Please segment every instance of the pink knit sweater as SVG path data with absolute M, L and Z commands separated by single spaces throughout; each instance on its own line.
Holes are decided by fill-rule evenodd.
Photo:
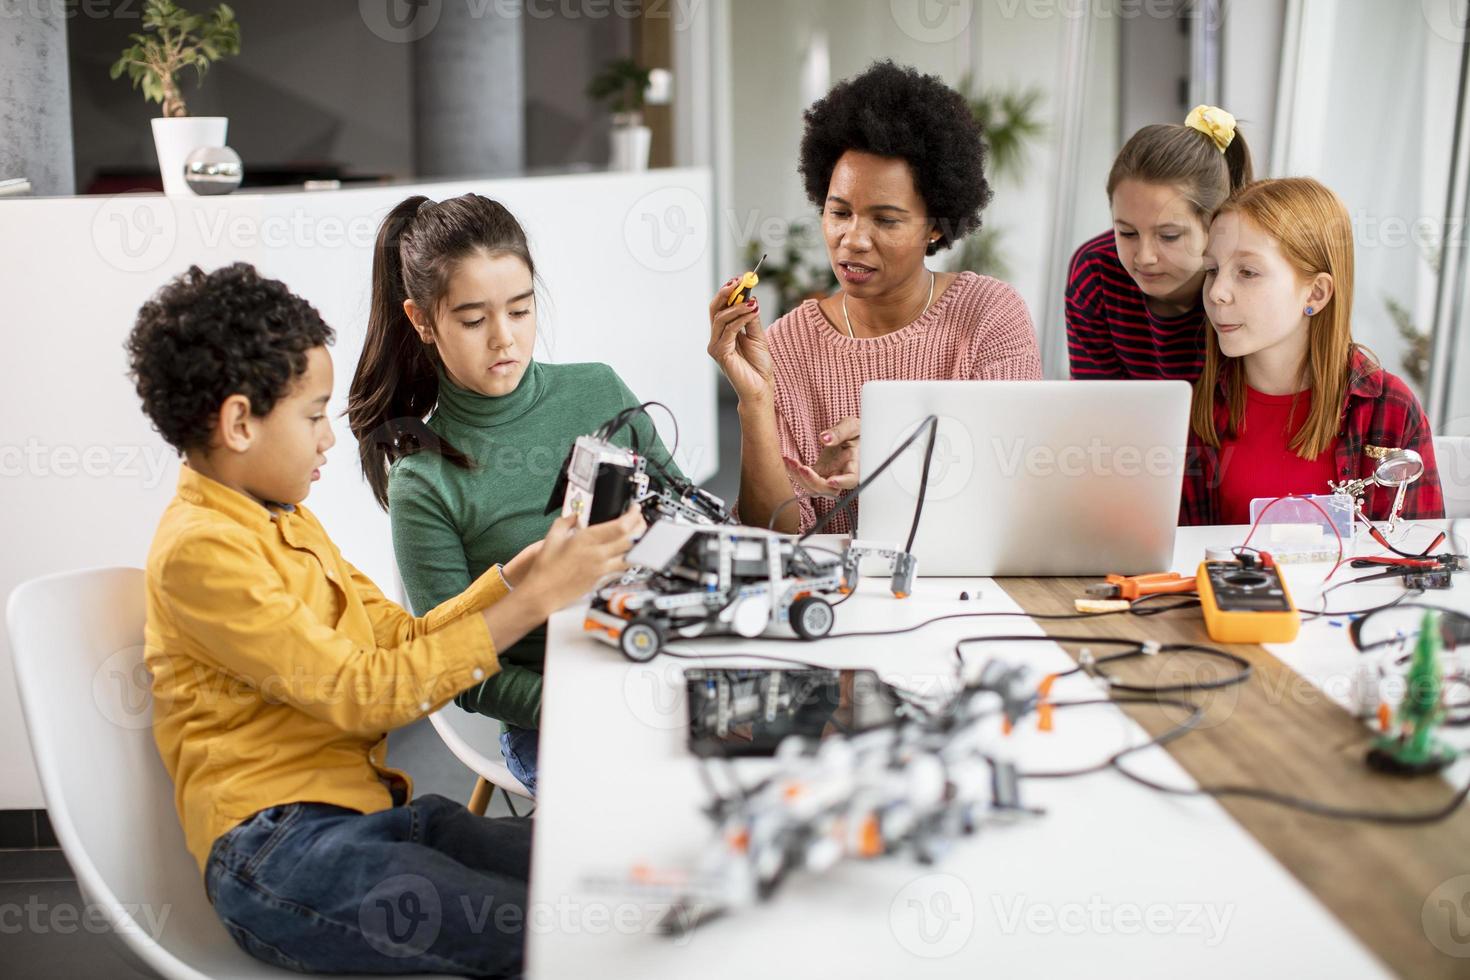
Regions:
M 917 321 L 882 337 L 853 339 L 828 320 L 814 300 L 809 300 L 776 321 L 767 332 L 774 365 L 775 405 L 783 455 L 815 467 L 822 448 L 818 435 L 846 416 L 859 416 L 862 384 L 870 380 L 1040 380 L 1040 358 L 1033 325 L 1024 302 L 1009 284 L 968 271 L 960 274 Z M 809 496 L 793 483 L 793 494 L 803 494 L 799 506 L 802 532 L 807 530 L 835 504 L 831 498 Z M 856 504 L 827 525 L 826 533 L 850 533 L 856 524 Z

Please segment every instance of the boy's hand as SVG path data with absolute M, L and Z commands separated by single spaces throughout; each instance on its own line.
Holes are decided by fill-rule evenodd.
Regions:
M 628 567 L 624 559 L 635 538 L 647 530 L 641 511 L 635 506 L 618 519 L 578 529 L 575 515 L 560 518 L 552 524 L 521 589 L 535 594 L 549 614 L 575 601 L 592 589 L 603 577 L 625 571 Z
M 544 544 L 544 540 L 533 542 L 502 566 L 502 576 L 508 585 L 515 589 L 518 583 L 523 582 L 533 566 Z

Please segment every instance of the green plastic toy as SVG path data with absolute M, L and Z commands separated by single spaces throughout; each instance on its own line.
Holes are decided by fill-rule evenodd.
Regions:
M 1396 731 L 1381 735 L 1367 755 L 1367 763 L 1376 770 L 1403 775 L 1416 775 L 1438 772 L 1454 762 L 1458 755 L 1456 750 L 1435 737 L 1435 733 L 1444 720 L 1439 653 L 1442 645 L 1439 612 L 1427 611 L 1423 620 L 1406 680 L 1407 689 L 1396 714 Z

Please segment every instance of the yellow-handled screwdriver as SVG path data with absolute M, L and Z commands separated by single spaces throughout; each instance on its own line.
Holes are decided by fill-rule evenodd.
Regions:
M 754 269 L 743 274 L 737 286 L 728 299 L 727 306 L 733 306 L 745 300 L 751 291 L 759 282 L 758 271 L 767 255 L 763 253 L 757 263 Z

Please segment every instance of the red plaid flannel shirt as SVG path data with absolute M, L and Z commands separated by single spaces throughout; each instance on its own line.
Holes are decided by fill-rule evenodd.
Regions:
M 1424 459 L 1425 469 L 1420 479 L 1407 488 L 1402 516 L 1413 521 L 1444 518 L 1443 496 L 1434 453 L 1432 430 L 1415 395 L 1399 378 L 1381 368 L 1359 348 L 1353 348 L 1350 377 L 1336 448 L 1338 480 L 1367 478 L 1377 462 L 1363 452 L 1365 446 L 1414 449 Z M 1219 524 L 1218 489 L 1223 468 L 1230 465 L 1233 448 L 1227 444 L 1216 450 L 1204 445 L 1191 429 L 1186 460 L 1179 524 L 1183 526 Z M 1387 520 L 1396 491 L 1372 485 L 1364 492 L 1364 512 L 1373 520 Z M 1224 433 L 1229 418 L 1223 378 L 1216 392 L 1216 431 Z M 1330 493 L 1329 487 L 1321 487 L 1320 493 Z

